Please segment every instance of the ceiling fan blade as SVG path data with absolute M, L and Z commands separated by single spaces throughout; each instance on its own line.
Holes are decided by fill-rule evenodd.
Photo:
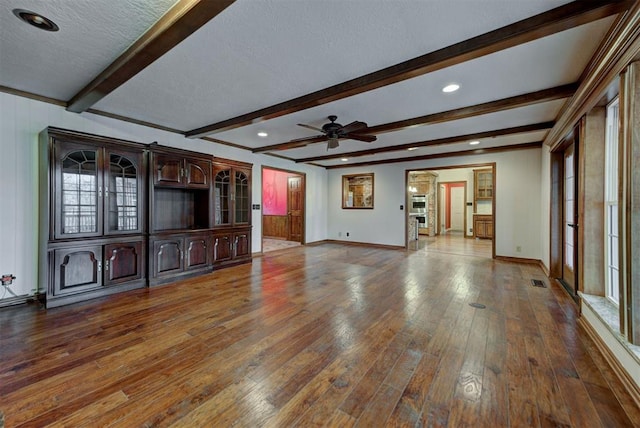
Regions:
M 314 131 L 323 132 L 325 132 L 321 129 L 310 125 L 304 124 L 296 124 L 299 126 L 314 130 Z
M 343 137 L 351 139 L 371 143 L 369 142 L 373 142 L 377 140 L 377 137 L 372 135 L 366 135 L 352 134 L 348 134 Z
M 332 138 L 328 140 L 327 149 L 327 150 L 331 149 L 336 148 L 339 146 L 339 140 L 336 138 Z
M 339 131 L 339 132 L 344 134 L 364 129 L 368 127 L 368 125 L 364 122 L 359 121 L 355 121 L 353 122 L 348 124 L 342 127 Z

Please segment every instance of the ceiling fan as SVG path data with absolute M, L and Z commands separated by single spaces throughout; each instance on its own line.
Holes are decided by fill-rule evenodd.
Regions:
M 332 115 L 328 116 L 330 123 L 325 124 L 320 128 L 304 124 L 299 124 L 297 125 L 320 132 L 322 132 L 328 141 L 327 150 L 339 147 L 339 139 L 344 138 L 367 142 L 372 142 L 377 140 L 377 136 L 362 134 L 357 131 L 365 131 L 369 127 L 365 122 L 355 121 L 344 126 L 335 122 L 338 116 Z

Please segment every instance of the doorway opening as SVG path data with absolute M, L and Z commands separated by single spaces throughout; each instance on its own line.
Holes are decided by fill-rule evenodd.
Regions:
M 491 258 L 495 258 L 495 175 L 495 163 L 488 163 L 432 168 L 406 170 L 407 203 L 406 226 L 407 248 L 425 251 L 434 251 Z M 416 212 L 415 205 L 416 196 L 420 199 L 425 194 L 426 207 L 423 212 Z
M 262 253 L 303 245 L 305 241 L 305 205 L 306 185 L 305 174 L 297 172 L 262 166 Z
M 552 186 L 551 193 L 551 211 L 550 226 L 551 230 L 550 267 L 550 276 L 556 278 L 574 300 L 578 301 L 579 278 L 578 250 L 580 246 L 581 236 L 579 232 L 579 208 L 577 203 L 578 191 L 580 130 L 577 126 L 565 139 L 556 151 L 551 153 Z

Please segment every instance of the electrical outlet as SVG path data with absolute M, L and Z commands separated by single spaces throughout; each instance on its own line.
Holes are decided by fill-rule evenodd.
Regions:
M 346 236 L 349 237 L 349 232 L 346 232 Z
M 342 236 L 342 232 L 338 232 L 338 237 L 341 237 Z

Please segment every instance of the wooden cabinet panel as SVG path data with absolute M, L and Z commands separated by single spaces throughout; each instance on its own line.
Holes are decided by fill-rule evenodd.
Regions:
M 222 162 L 218 161 L 213 163 L 214 197 L 214 226 L 226 226 L 247 225 L 251 225 L 251 165 L 242 163 L 232 162 Z
M 289 216 L 284 215 L 280 216 L 274 215 L 262 215 L 262 226 L 263 236 L 266 238 L 275 238 L 286 239 L 288 238 L 289 224 Z
M 201 189 L 207 189 L 210 185 L 210 173 L 211 165 L 210 161 L 204 159 L 186 158 L 179 153 L 153 153 L 153 165 L 154 185 L 158 186 Z
M 473 228 L 475 237 L 483 239 L 493 239 L 493 219 L 491 215 L 474 215 L 474 224 Z
M 213 236 L 213 254 L 212 261 L 214 265 L 218 267 L 228 265 L 243 263 L 251 260 L 251 231 L 247 228 L 232 231 L 216 232 Z
M 97 288 L 102 286 L 102 246 L 82 246 L 73 248 L 59 249 L 54 251 L 55 278 L 53 282 L 53 294 L 56 295 L 67 293 L 75 293 Z
M 190 188 L 209 188 L 210 182 L 210 163 L 205 161 L 192 159 L 186 159 L 186 168 L 185 185 Z
M 185 238 L 185 255 L 186 253 L 185 269 L 204 267 L 209 264 L 209 259 L 208 255 L 209 249 L 209 240 L 208 236 L 195 236 Z
M 481 170 L 474 170 L 474 195 L 476 200 L 491 200 L 493 197 L 493 173 L 491 169 L 485 169 Z
M 120 243 L 110 244 L 105 246 L 105 261 L 104 265 L 105 277 L 105 285 L 109 285 L 142 278 L 144 269 L 142 247 L 142 242 Z
M 145 222 L 143 218 L 144 213 L 142 207 L 144 199 L 146 182 L 145 177 L 145 165 L 142 153 L 107 148 L 105 159 L 104 192 L 105 215 L 104 226 L 105 234 L 124 234 L 143 233 Z
M 165 154 L 154 154 L 153 159 L 153 168 L 152 166 L 154 181 L 154 185 L 159 185 L 173 187 L 184 187 L 183 180 L 183 160 L 182 158 Z
M 213 264 L 226 261 L 231 260 L 232 256 L 232 241 L 230 233 L 216 233 L 213 237 Z
M 153 253 L 154 261 L 153 265 L 154 269 L 154 277 L 181 272 L 183 269 L 183 238 L 172 238 L 174 239 L 159 240 L 153 241 Z
M 251 256 L 250 243 L 250 232 L 239 233 L 234 233 L 234 258 L 241 258 Z
M 66 141 L 60 141 L 55 144 L 53 149 L 54 155 L 53 163 L 50 167 L 50 172 L 53 176 L 51 182 L 55 187 L 52 191 L 52 214 L 54 218 L 54 239 L 85 238 L 101 236 L 103 232 L 102 221 L 102 192 L 103 180 L 100 167 L 102 162 L 102 149 L 98 146 Z

